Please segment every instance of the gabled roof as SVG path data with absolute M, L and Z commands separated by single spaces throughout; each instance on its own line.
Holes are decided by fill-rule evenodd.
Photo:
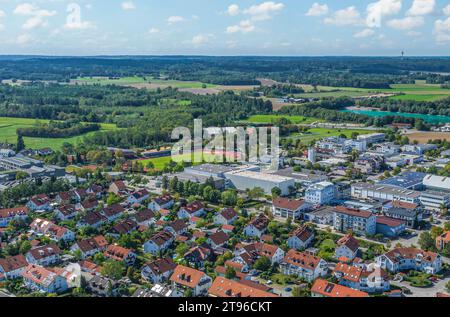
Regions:
M 190 214 L 194 213 L 204 208 L 204 207 L 203 203 L 199 201 L 196 201 L 189 204 L 184 207 L 181 208 L 186 211 Z
M 301 267 L 305 269 L 311 270 L 315 270 L 319 264 L 321 260 L 321 258 L 317 257 L 305 252 L 299 252 L 295 250 L 291 249 L 292 250 L 289 250 L 285 256 L 283 261 L 294 266 Z
M 137 223 L 134 220 L 128 219 L 114 225 L 112 229 L 115 233 L 123 235 L 129 233 L 137 227 Z
M 305 242 L 309 239 L 314 235 L 312 229 L 306 226 L 300 226 L 292 232 L 291 237 L 296 237 L 302 241 Z
M 7 209 L 4 209 L 0 210 L 0 219 L 3 218 L 7 218 L 17 216 L 27 215 L 28 213 L 28 208 L 24 206 L 20 207 Z
M 158 275 L 166 273 L 166 272 L 174 270 L 176 268 L 177 264 L 175 264 L 171 258 L 165 258 L 161 259 L 158 259 L 154 261 L 145 264 L 155 275 Z
M 0 266 L 3 270 L 4 272 L 8 273 L 27 266 L 29 264 L 28 263 L 24 255 L 20 254 L 19 255 L 13 256 L 8 257 L 4 259 L 0 258 Z
M 337 263 L 334 272 L 336 272 L 340 273 L 344 276 L 341 277 L 346 280 L 354 282 L 358 282 L 360 279 L 363 269 L 360 267 L 353 266 L 345 263 Z
M 273 200 L 273 205 L 277 208 L 285 209 L 291 211 L 295 211 L 297 210 L 305 203 L 304 200 L 293 200 L 281 197 L 279 197 Z
M 221 210 L 220 215 L 227 220 L 231 220 L 237 216 L 237 215 L 236 211 L 232 208 L 225 208 Z
M 122 261 L 126 259 L 129 255 L 129 254 L 133 252 L 131 249 L 124 248 L 120 246 L 116 245 L 110 245 L 106 250 L 104 253 L 105 256 L 109 258 L 111 258 L 118 261 Z
M 337 242 L 338 246 L 345 246 L 349 248 L 352 252 L 356 252 L 357 251 L 359 247 L 359 242 L 350 234 L 348 234 L 338 240 Z
M 103 213 L 108 217 L 114 216 L 122 213 L 126 210 L 125 209 L 122 205 L 118 204 L 113 204 L 103 209 Z
M 60 248 L 55 244 L 49 244 L 49 245 L 38 247 L 34 249 L 32 249 L 28 252 L 32 255 L 34 259 L 38 260 L 51 256 L 56 255 L 54 254 L 59 255 L 61 252 Z
M 221 245 L 223 244 L 231 238 L 224 232 L 222 231 L 218 231 L 210 236 L 209 235 L 209 239 L 211 239 L 213 243 L 217 245 Z
M 367 211 L 360 210 L 349 208 L 342 206 L 336 206 L 335 208 L 335 212 L 341 214 L 345 214 L 349 216 L 359 217 L 364 218 L 369 218 L 374 215 L 371 212 Z
M 206 276 L 207 276 L 204 272 L 181 265 L 178 265 L 175 269 L 170 279 L 171 281 L 176 283 L 182 285 L 186 286 L 190 288 L 195 288 L 200 283 L 202 278 Z
M 418 256 L 422 258 L 422 261 L 430 262 L 434 262 L 438 256 L 438 254 L 433 252 L 428 251 L 424 251 L 420 249 L 412 248 L 397 248 L 385 253 L 385 256 L 389 258 L 391 261 L 395 263 L 400 261 L 404 259 L 414 259 L 418 257 Z
M 398 219 L 391 218 L 384 216 L 377 216 L 376 223 L 379 224 L 388 226 L 393 228 L 401 226 L 406 224 L 406 221 Z
M 149 209 L 144 209 L 146 210 L 142 210 L 135 214 L 135 218 L 137 222 L 142 222 L 147 221 L 155 217 L 155 216 L 154 212 Z
M 174 238 L 172 234 L 170 232 L 166 231 L 163 230 L 153 235 L 150 239 L 150 241 L 151 241 L 157 245 L 160 246 L 166 243 Z
M 22 273 L 23 278 L 30 280 L 39 285 L 46 287 L 50 286 L 55 280 L 58 276 L 57 274 L 43 267 L 36 265 L 29 264 Z
M 253 219 L 249 224 L 249 225 L 253 225 L 256 229 L 261 230 L 259 231 L 266 229 L 269 223 L 269 220 L 265 215 L 261 214 L 260 215 Z
M 341 285 L 335 284 L 322 279 L 317 279 L 313 285 L 311 289 L 311 293 L 319 294 L 326 297 L 334 297 L 338 298 L 347 297 L 368 297 L 367 293 L 346 287 Z
M 265 297 L 278 297 L 277 295 L 264 291 L 246 284 L 241 283 L 221 277 L 217 277 L 212 284 L 208 291 L 209 294 L 216 297 L 256 297 L 260 298 Z

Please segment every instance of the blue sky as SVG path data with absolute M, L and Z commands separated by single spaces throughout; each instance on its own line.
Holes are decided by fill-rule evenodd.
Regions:
M 403 49 L 407 55 L 447 55 L 450 50 L 450 2 L 446 0 L 277 0 L 273 1 L 241 0 L 82 0 L 75 1 L 58 0 L 0 0 L 0 54 L 88 55 L 112 55 L 129 54 L 138 55 L 161 54 L 250 55 L 399 55 Z

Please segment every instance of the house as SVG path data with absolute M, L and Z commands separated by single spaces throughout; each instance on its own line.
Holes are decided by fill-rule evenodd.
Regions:
M 267 297 L 278 297 L 277 295 L 261 290 L 258 288 L 254 287 L 232 280 L 224 278 L 219 276 L 214 281 L 208 291 L 208 295 L 211 297 L 229 298 L 232 297 L 234 298 L 245 297 L 245 298 L 252 297 L 262 298 Z
M 144 252 L 154 254 L 152 255 L 156 255 L 161 251 L 163 251 L 170 247 L 170 245 L 174 242 L 175 236 L 171 233 L 167 231 L 163 230 L 153 235 L 149 240 L 145 242 L 143 246 L 144 250 Z
M 82 259 L 93 256 L 97 253 L 102 252 L 105 250 L 108 244 L 104 236 L 99 235 L 95 237 L 91 238 L 84 239 L 77 242 L 71 247 L 71 252 L 75 252 L 80 249 Z
M 41 236 L 45 236 L 57 242 L 62 241 L 69 242 L 75 240 L 75 233 L 72 231 L 64 227 L 55 224 L 51 221 L 39 218 L 35 218 L 30 225 L 30 230 L 33 235 Z
M 106 277 L 96 275 L 87 282 L 86 289 L 92 296 L 97 297 L 113 297 L 118 295 L 118 290 L 120 283 Z
M 271 262 L 271 264 L 280 263 L 283 259 L 284 255 L 284 251 L 280 248 L 278 246 L 259 242 L 243 246 L 237 246 L 237 250 L 235 252 L 236 257 L 232 260 L 235 262 L 241 263 L 249 267 L 253 265 L 256 260 L 261 257 L 267 257 Z
M 342 206 L 337 206 L 334 211 L 333 221 L 333 225 L 334 229 L 341 232 L 345 232 L 352 231 L 352 232 L 364 235 L 374 235 L 376 232 L 376 216 L 370 212 L 366 211 L 349 208 Z
M 383 216 L 377 216 L 376 223 L 376 232 L 382 234 L 387 237 L 391 238 L 395 238 L 402 234 L 406 229 L 406 221 L 387 217 Z
M 26 253 L 26 259 L 28 263 L 33 264 L 44 266 L 50 266 L 56 264 L 60 262 L 60 256 L 62 252 L 60 248 L 55 244 L 51 244 L 43 246 L 32 249 Z
M 272 212 L 274 216 L 286 219 L 289 218 L 293 219 L 293 220 L 301 218 L 301 213 L 312 208 L 312 205 L 307 203 L 303 200 L 293 200 L 281 197 L 277 197 L 279 198 L 274 199 L 272 203 Z
M 98 228 L 108 221 L 108 220 L 104 215 L 99 212 L 93 211 L 95 212 L 88 212 L 77 224 L 77 228 L 89 226 L 94 228 Z
M 1 209 L 0 212 L 0 228 L 4 228 L 7 227 L 12 220 L 26 220 L 28 217 L 28 208 L 25 206 L 21 207 L 20 207 L 8 209 Z
M 348 287 L 333 283 L 327 281 L 322 279 L 317 279 L 314 283 L 311 289 L 311 297 L 321 297 L 342 298 L 365 297 L 369 297 L 368 293 L 356 290 Z
M 356 266 L 340 262 L 335 267 L 333 274 L 339 281 L 339 284 L 362 291 L 370 293 L 382 293 L 390 290 L 390 283 L 388 273 L 373 263 L 366 266 Z
M 150 226 L 156 222 L 155 215 L 155 214 L 152 210 L 148 209 L 145 209 L 138 212 L 134 215 L 134 218 L 138 225 L 140 226 L 144 225 L 145 226 Z
M 356 256 L 359 249 L 359 242 L 350 234 L 348 234 L 338 240 L 337 242 L 337 246 L 335 250 L 335 258 L 338 259 L 342 257 L 344 257 L 350 260 L 353 260 Z
M 86 212 L 90 212 L 95 210 L 99 205 L 97 198 L 89 198 L 77 204 L 76 207 L 79 210 Z
M 104 188 L 102 186 L 95 184 L 91 185 L 86 191 L 86 193 L 90 195 L 94 195 L 97 199 L 99 199 L 103 196 L 104 192 Z
M 215 248 L 221 247 L 227 243 L 230 238 L 225 232 L 221 231 L 217 231 L 217 232 L 210 235 L 207 241 L 207 243 L 211 245 L 214 249 Z
M 148 208 L 153 211 L 155 212 L 159 212 L 162 209 L 170 209 L 174 204 L 174 200 L 169 194 L 155 198 L 149 203 Z
M 73 219 L 77 216 L 78 212 L 73 204 L 70 204 L 66 205 L 62 205 L 58 207 L 54 210 L 54 215 L 57 220 L 61 221 L 65 221 Z
M 306 281 L 311 282 L 319 277 L 326 276 L 328 269 L 327 264 L 324 260 L 309 253 L 301 252 L 291 249 L 286 254 L 280 266 L 281 272 L 286 275 L 295 275 L 299 277 L 304 278 Z
M 108 191 L 109 193 L 113 193 L 116 195 L 120 196 L 127 193 L 127 188 L 125 184 L 122 180 L 120 180 L 113 182 L 109 187 Z
M 214 223 L 217 225 L 231 225 L 238 219 L 238 215 L 236 211 L 232 208 L 224 208 L 218 213 L 214 216 Z
M 292 249 L 298 250 L 302 250 L 308 248 L 308 247 L 314 238 L 314 233 L 312 229 L 306 226 L 300 226 L 291 233 L 290 236 L 287 241 L 287 245 Z
M 244 229 L 244 234 L 247 236 L 252 237 L 256 237 L 260 238 L 267 230 L 268 225 L 270 221 L 269 220 L 265 215 L 261 214 L 260 215 L 253 219 Z
M 154 261 L 146 263 L 143 267 L 141 271 L 141 275 L 144 280 L 148 281 L 153 284 L 165 282 L 169 279 L 177 265 L 173 262 L 171 258 L 161 258 L 163 259 L 158 259 Z
M 436 238 L 436 248 L 440 251 L 444 250 L 450 241 L 450 231 L 447 231 L 445 232 Z
M 183 219 L 194 217 L 199 217 L 203 216 L 205 212 L 203 203 L 199 202 L 200 201 L 195 201 L 185 206 L 180 208 L 178 212 L 178 218 Z
M 123 262 L 126 266 L 130 266 L 133 265 L 136 259 L 136 253 L 129 249 L 116 245 L 111 245 L 107 247 L 107 248 L 104 252 L 105 257 L 121 262 Z
M 21 275 L 23 271 L 28 265 L 28 263 L 24 255 L 20 254 L 19 255 L 6 257 L 7 258 L 0 258 L 0 276 L 2 275 L 7 279 L 15 279 L 21 277 Z
M 182 265 L 178 265 L 175 269 L 170 279 L 172 283 L 172 289 L 176 296 L 176 297 L 180 297 L 186 294 L 186 290 L 188 290 L 189 294 L 194 297 L 205 295 L 207 295 L 209 288 L 211 287 L 212 281 L 211 277 L 210 277 L 203 272 Z
M 30 199 L 26 205 L 30 211 L 50 211 L 52 208 L 50 204 L 51 200 L 48 196 L 44 194 L 40 194 L 35 196 Z
M 192 248 L 184 255 L 184 259 L 191 265 L 199 268 L 203 268 L 204 266 L 204 262 L 209 260 L 211 259 L 213 254 L 213 250 L 208 246 L 207 245 L 204 245 L 200 246 L 196 246 Z
M 439 254 L 410 247 L 411 248 L 396 248 L 376 258 L 376 263 L 382 268 L 391 272 L 396 273 L 400 271 L 412 270 L 424 272 L 430 274 L 438 273 L 442 267 L 442 260 Z
M 181 219 L 178 219 L 170 223 L 166 226 L 164 228 L 165 231 L 169 231 L 171 233 L 175 236 L 177 236 L 186 233 L 188 229 L 188 225 L 185 221 Z
M 135 221 L 131 219 L 127 219 L 118 223 L 113 226 L 109 234 L 116 237 L 120 237 L 122 235 L 128 234 L 137 229 L 138 225 Z
M 116 220 L 120 217 L 122 216 L 125 211 L 125 209 L 122 205 L 118 204 L 113 204 L 103 209 L 102 213 L 103 213 L 106 218 L 111 222 Z
M 23 282 L 26 287 L 31 290 L 46 293 L 54 293 L 58 294 L 66 292 L 68 290 L 68 286 L 66 278 L 61 276 L 54 272 L 41 266 L 33 264 L 29 264 L 22 272 Z
M 76 195 L 74 191 L 68 191 L 66 192 L 61 192 L 55 197 L 55 201 L 59 204 L 68 204 L 77 203 L 78 201 L 78 196 Z
M 136 204 L 140 204 L 146 200 L 149 199 L 150 196 L 149 192 L 145 189 L 141 189 L 134 192 L 130 195 L 128 196 L 127 201 L 130 205 Z

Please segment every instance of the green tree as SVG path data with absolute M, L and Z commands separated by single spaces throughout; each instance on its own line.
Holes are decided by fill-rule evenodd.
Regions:
M 102 275 L 103 275 L 112 279 L 117 280 L 118 280 L 123 277 L 123 275 L 125 272 L 125 265 L 121 262 L 113 260 L 107 260 L 103 265 L 101 271 Z
M 228 279 L 234 279 L 236 276 L 236 272 L 232 267 L 228 266 L 226 268 L 225 277 Z
M 435 241 L 432 236 L 430 232 L 422 232 L 419 238 L 419 240 L 418 242 L 420 246 L 423 250 L 430 250 L 434 249 L 435 245 Z
M 276 198 L 280 196 L 282 192 L 280 188 L 276 187 L 273 187 L 271 191 L 273 199 L 274 198 Z
M 254 267 L 256 270 L 265 271 L 269 270 L 270 266 L 271 268 L 271 263 L 270 259 L 264 256 L 262 256 L 255 261 L 254 266 Z
M 16 148 L 16 152 L 19 152 L 25 149 L 26 148 L 25 145 L 23 138 L 23 137 L 20 133 L 17 138 Z

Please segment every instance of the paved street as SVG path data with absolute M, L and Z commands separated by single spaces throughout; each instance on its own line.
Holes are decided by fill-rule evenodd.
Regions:
M 406 295 L 408 297 L 435 297 L 437 292 L 438 293 L 446 293 L 446 286 L 445 288 L 446 283 L 450 281 L 450 279 L 448 278 L 447 278 L 443 280 L 439 280 L 436 284 L 435 282 L 432 287 L 426 288 L 419 288 L 411 286 L 410 283 L 406 282 L 394 282 L 391 284 L 399 286 L 404 287 L 405 287 L 411 290 L 412 294 Z

